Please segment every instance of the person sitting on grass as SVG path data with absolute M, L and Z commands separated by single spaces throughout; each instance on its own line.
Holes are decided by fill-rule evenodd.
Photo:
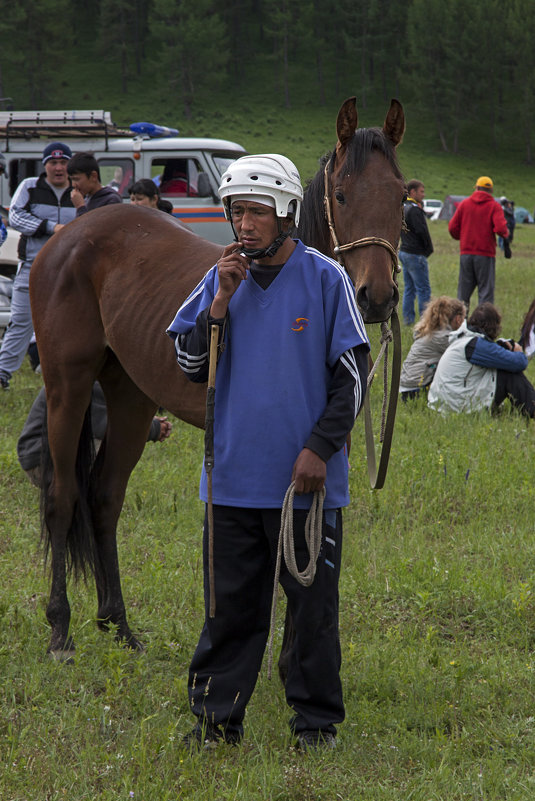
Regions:
M 76 218 L 92 210 L 104 206 L 121 203 L 122 199 L 118 192 L 109 186 L 102 186 L 100 178 L 100 172 L 98 163 L 94 156 L 90 153 L 81 152 L 74 155 L 68 163 L 67 170 L 73 187 L 71 191 L 71 201 L 76 210 Z
M 413 331 L 414 341 L 403 363 L 400 381 L 400 392 L 403 401 L 417 397 L 422 389 L 427 389 L 431 383 L 439 360 L 449 344 L 449 335 L 452 331 L 457 330 L 465 318 L 465 307 L 462 301 L 446 296 L 440 296 L 428 304 Z
M 132 205 L 145 206 L 160 210 L 173 215 L 173 206 L 171 202 L 161 198 L 159 188 L 153 180 L 149 179 L 140 179 L 134 184 L 130 190 L 130 197 Z
M 478 306 L 467 321 L 449 335 L 450 344 L 440 360 L 428 393 L 428 405 L 440 412 L 470 412 L 485 409 L 496 411 L 506 398 L 528 418 L 535 417 L 535 390 L 523 372 L 527 366 L 528 360 L 520 345 L 512 340 L 496 340 L 501 328 L 501 314 L 493 304 L 486 302 Z
M 535 352 L 535 298 L 531 304 L 525 317 L 522 326 L 519 342 L 529 360 Z

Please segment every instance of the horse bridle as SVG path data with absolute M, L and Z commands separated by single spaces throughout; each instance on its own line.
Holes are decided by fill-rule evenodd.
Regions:
M 339 263 L 345 268 L 342 253 L 355 249 L 371 246 L 379 246 L 384 248 L 390 253 L 392 264 L 392 277 L 395 282 L 395 276 L 400 272 L 397 249 L 387 240 L 383 238 L 374 236 L 364 237 L 350 243 L 341 245 L 337 237 L 334 222 L 329 188 L 329 174 L 328 172 L 329 162 L 326 163 L 324 171 L 324 200 L 325 212 L 328 225 L 333 243 L 333 251 Z
M 389 329 L 386 321 L 381 323 L 381 348 L 375 363 L 370 360 L 370 370 L 364 402 L 365 430 L 369 480 L 373 489 L 383 488 L 386 476 L 396 412 L 401 370 L 401 334 L 396 308 L 391 312 Z M 364 237 L 353 242 L 340 245 L 335 230 L 329 187 L 328 161 L 324 170 L 324 199 L 325 213 L 333 244 L 333 251 L 340 265 L 345 269 L 342 254 L 351 250 L 371 246 L 379 246 L 384 248 L 390 253 L 392 264 L 392 279 L 396 283 L 396 274 L 400 272 L 397 249 L 386 239 L 374 236 Z M 378 468 L 376 464 L 375 442 L 373 434 L 369 393 L 370 386 L 382 356 L 385 358 L 383 383 L 384 389 L 380 438 L 382 445 Z M 388 344 L 394 342 L 394 353 L 390 393 L 387 406 Z

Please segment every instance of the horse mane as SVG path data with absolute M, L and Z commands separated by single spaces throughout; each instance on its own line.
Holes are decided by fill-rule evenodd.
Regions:
M 317 173 L 306 185 L 304 195 L 299 226 L 297 230 L 298 237 L 305 243 L 325 252 L 329 252 L 329 233 L 325 215 L 324 198 L 324 170 L 327 163 L 329 175 L 333 172 L 336 151 L 332 151 L 325 154 L 320 160 L 320 167 Z M 347 173 L 357 176 L 362 173 L 372 152 L 379 152 L 386 158 L 396 177 L 403 178 L 398 162 L 395 147 L 380 127 L 358 128 L 347 145 L 345 159 L 342 170 Z

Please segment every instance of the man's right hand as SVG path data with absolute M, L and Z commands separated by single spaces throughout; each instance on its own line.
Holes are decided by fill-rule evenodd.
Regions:
M 241 254 L 242 246 L 241 242 L 234 242 L 224 248 L 223 254 L 217 263 L 219 282 L 219 287 L 211 306 L 210 310 L 210 314 L 213 318 L 220 319 L 226 316 L 229 302 L 231 298 L 238 288 L 241 282 L 247 278 L 247 274 L 250 264 L 250 259 Z

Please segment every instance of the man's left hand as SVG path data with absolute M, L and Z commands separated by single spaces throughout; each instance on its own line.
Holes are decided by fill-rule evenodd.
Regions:
M 292 475 L 292 479 L 295 483 L 295 492 L 298 494 L 304 494 L 319 491 L 323 488 L 326 477 L 326 464 L 318 455 L 308 448 L 303 448 L 295 462 Z

